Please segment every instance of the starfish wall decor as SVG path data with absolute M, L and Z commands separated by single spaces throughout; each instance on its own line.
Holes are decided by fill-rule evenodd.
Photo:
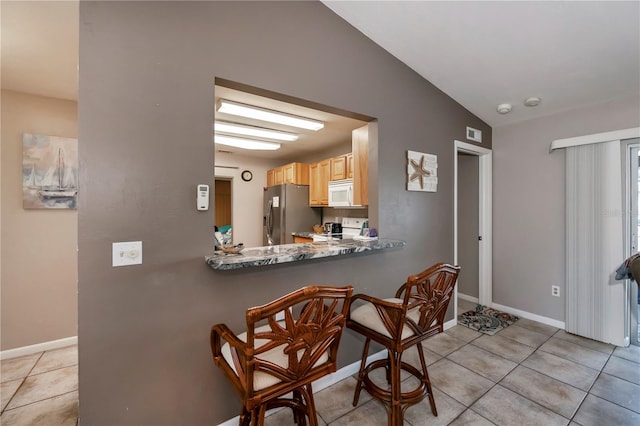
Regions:
M 437 192 L 437 156 L 435 155 L 417 152 L 408 150 L 407 153 L 407 190 L 414 191 Z

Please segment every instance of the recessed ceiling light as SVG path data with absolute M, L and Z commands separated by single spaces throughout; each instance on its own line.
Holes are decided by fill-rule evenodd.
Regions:
M 218 106 L 218 112 L 241 116 L 249 118 L 301 128 L 316 131 L 321 129 L 325 126 L 323 122 L 302 117 L 248 105 L 221 99 Z
M 528 107 L 534 107 L 540 104 L 541 100 L 541 98 L 537 97 L 529 97 L 524 101 L 524 105 Z
M 508 103 L 504 103 L 497 106 L 497 112 L 499 112 L 501 114 L 505 114 L 509 113 L 512 109 L 512 105 Z
M 280 148 L 280 144 L 271 142 L 260 141 L 233 137 L 216 134 L 214 138 L 215 145 L 216 144 L 231 146 L 243 149 L 254 150 L 277 150 Z
M 215 132 L 229 133 L 252 137 L 272 139 L 286 141 L 296 141 L 299 136 L 293 133 L 284 132 L 252 126 L 239 125 L 239 124 L 216 121 L 215 120 L 214 127 Z

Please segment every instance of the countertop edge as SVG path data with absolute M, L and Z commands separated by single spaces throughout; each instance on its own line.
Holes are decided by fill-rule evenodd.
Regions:
M 227 255 L 221 252 L 217 252 L 212 255 L 205 256 L 205 262 L 214 270 L 227 270 L 248 268 L 293 262 L 346 255 L 371 251 L 399 248 L 406 246 L 405 240 L 382 239 L 367 241 L 330 242 L 293 244 L 247 248 L 242 253 L 235 255 Z

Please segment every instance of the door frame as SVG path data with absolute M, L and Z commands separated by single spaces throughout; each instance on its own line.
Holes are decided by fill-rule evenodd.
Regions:
M 228 175 L 220 173 L 214 173 L 214 177 L 213 188 L 212 193 L 214 202 L 213 209 L 213 219 L 215 224 L 217 220 L 215 206 L 216 186 L 215 184 L 217 180 L 227 181 L 230 182 L 230 197 L 231 199 L 230 208 L 231 224 L 233 230 L 235 220 L 234 213 L 235 209 L 234 208 L 235 201 L 234 200 L 235 196 L 234 189 L 235 179 L 233 175 Z M 232 230 L 232 244 L 234 240 L 234 234 Z
M 479 303 L 486 306 L 492 306 L 492 150 L 464 142 L 455 140 L 454 145 L 454 263 L 458 265 L 458 152 L 479 156 L 479 174 L 478 178 L 479 194 L 479 234 L 482 238 L 478 245 L 479 265 Z M 458 289 L 457 284 L 454 295 L 454 313 L 457 319 L 457 309 Z
M 624 181 L 625 189 L 623 203 L 623 211 L 625 215 L 624 226 L 624 257 L 627 258 L 639 251 L 638 242 L 638 185 L 640 185 L 638 178 L 639 169 L 638 162 L 638 158 L 640 147 L 640 139 L 636 138 L 621 140 L 621 144 L 623 149 L 623 166 L 625 170 Z M 640 342 L 640 337 L 638 331 L 639 316 L 638 301 L 638 285 L 631 285 L 631 280 L 626 280 L 625 283 L 629 297 L 629 302 L 625 308 L 625 323 L 628 328 L 626 333 L 627 337 L 626 342 L 637 346 Z

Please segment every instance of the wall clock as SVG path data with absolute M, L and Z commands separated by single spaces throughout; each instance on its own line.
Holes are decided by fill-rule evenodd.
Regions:
M 242 179 L 247 182 L 251 181 L 253 176 L 252 177 L 252 172 L 248 170 L 244 170 L 243 172 L 242 170 L 241 177 Z

